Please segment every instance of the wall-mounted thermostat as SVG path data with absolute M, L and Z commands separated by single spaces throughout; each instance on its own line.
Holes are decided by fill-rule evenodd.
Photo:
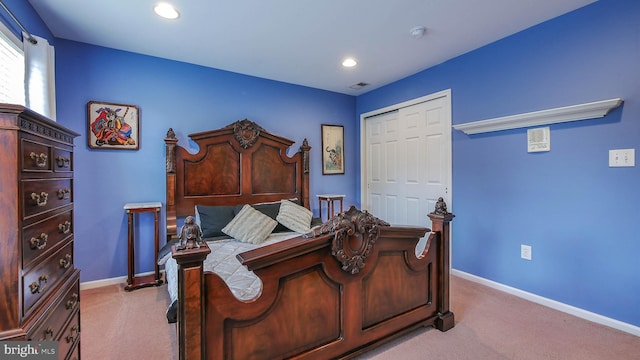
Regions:
M 543 128 L 527 129 L 528 148 L 528 152 L 539 152 L 550 151 L 550 127 L 541 127 Z

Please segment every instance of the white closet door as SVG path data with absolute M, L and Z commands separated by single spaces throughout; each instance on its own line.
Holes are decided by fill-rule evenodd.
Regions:
M 438 197 L 442 197 L 450 204 L 451 168 L 451 122 L 450 99 L 447 95 L 367 118 L 365 122 L 366 175 L 366 201 L 363 207 L 376 216 L 393 224 L 419 225 L 430 227 L 431 223 L 426 215 L 433 210 Z

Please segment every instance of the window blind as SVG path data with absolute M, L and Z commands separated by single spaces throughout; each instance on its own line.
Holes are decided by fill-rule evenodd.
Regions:
M 24 53 L 11 39 L 5 35 L 3 31 L 0 31 L 0 103 L 9 103 L 25 105 L 25 95 L 24 74 L 25 70 Z

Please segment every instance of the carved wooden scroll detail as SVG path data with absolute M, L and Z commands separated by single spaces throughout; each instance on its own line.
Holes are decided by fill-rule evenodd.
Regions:
M 365 265 L 365 260 L 369 256 L 380 233 L 380 226 L 390 226 L 390 224 L 373 216 L 366 211 L 361 211 L 352 206 L 345 212 L 337 215 L 326 222 L 313 232 L 310 236 L 316 236 L 330 233 L 334 233 L 334 238 L 332 244 L 332 254 L 342 265 L 342 270 L 356 275 Z
M 260 132 L 264 130 L 264 129 L 255 123 L 247 119 L 242 120 L 238 121 L 228 126 L 233 128 L 235 137 L 239 143 L 242 148 L 247 149 L 253 146 L 259 138 Z

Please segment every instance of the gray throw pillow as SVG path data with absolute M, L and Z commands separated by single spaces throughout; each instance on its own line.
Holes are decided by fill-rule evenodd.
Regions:
M 287 200 L 282 200 L 281 203 L 279 212 L 276 219 L 280 223 L 289 229 L 298 233 L 305 233 L 309 231 L 313 215 L 311 211 L 304 207 Z
M 236 215 L 222 230 L 222 232 L 240 241 L 255 244 L 259 244 L 268 238 L 268 237 L 276 226 L 278 222 L 256 210 L 249 205 L 244 205 L 242 209 Z

